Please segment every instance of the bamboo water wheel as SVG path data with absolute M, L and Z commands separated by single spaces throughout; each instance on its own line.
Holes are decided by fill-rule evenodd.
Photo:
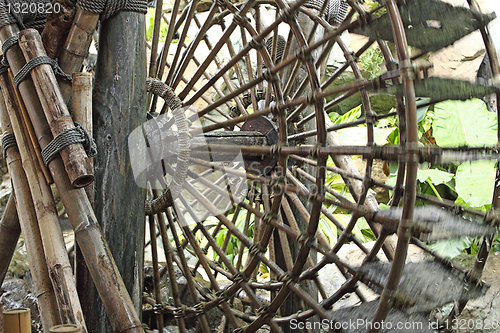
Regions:
M 212 1 L 207 12 L 199 1 L 175 1 L 169 14 L 163 12 L 161 0 L 156 1 L 148 70 L 147 98 L 139 85 L 142 61 L 126 80 L 148 102 L 147 120 L 128 136 L 134 180 L 150 194 L 145 203 L 149 240 L 142 249 L 151 253 L 153 270 L 148 289 L 154 297 L 144 296 L 144 316 L 153 313 L 152 327 L 177 326 L 179 331 L 214 332 L 212 317 L 224 317 L 222 331 L 257 332 L 319 331 L 366 332 L 393 331 L 432 332 L 428 314 L 450 303 L 453 307 L 436 325 L 442 324 L 460 314 L 468 300 L 482 295 L 488 289 L 480 279 L 499 222 L 497 186 L 490 210 L 485 213 L 417 192 L 417 171 L 420 162 L 430 165 L 498 158 L 498 146 L 439 147 L 419 144 L 416 97 L 426 97 L 429 104 L 452 99 L 467 99 L 496 93 L 498 87 L 429 76 L 429 65 L 420 61 L 427 53 L 443 49 L 477 29 L 481 31 L 495 78 L 500 72 L 497 57 L 486 26 L 495 16 L 480 12 L 474 0 L 468 1 L 470 8 L 455 7 L 438 0 L 384 0 L 368 6 L 363 0 L 299 0 L 294 2 L 250 0 L 244 2 Z M 92 204 L 93 196 L 81 188 L 93 180 L 82 145 L 88 138 L 66 146 L 44 166 L 39 153 L 64 131 L 77 131 L 66 105 L 71 95 L 70 83 L 55 78 L 54 72 L 72 74 L 80 70 L 99 18 L 106 19 L 115 12 L 109 8 L 95 10 L 92 0 L 78 1 L 75 18 L 58 60 L 59 68 L 46 57 L 22 78 L 18 74 L 26 63 L 46 52 L 37 31 L 23 28 L 40 27 L 39 17 L 14 17 L 7 10 L 7 1 L 0 0 L 0 32 L 5 60 L 0 69 L 0 116 L 4 133 L 3 147 L 16 190 L 7 206 L 0 225 L 0 275 L 4 276 L 21 228 L 27 243 L 45 331 L 58 324 L 80 324 L 83 333 L 91 320 L 85 311 L 96 305 L 79 303 L 91 290 L 77 292 L 69 264 L 61 237 L 49 183 L 56 183 L 84 259 L 115 332 L 144 332 L 141 323 L 104 236 Z M 475 265 L 469 272 L 429 249 L 428 243 L 465 236 L 483 237 Z M 328 114 L 340 104 L 359 93 L 363 117 L 333 125 Z M 376 139 L 375 122 L 388 117 L 397 117 L 399 140 L 397 145 L 381 145 Z M 375 44 L 384 58 L 384 70 L 371 77 L 364 76 L 358 60 Z M 396 185 L 390 186 L 373 177 L 375 161 L 397 163 Z M 394 96 L 394 110 L 376 114 L 369 97 L 376 92 Z M 112 26 L 115 32 L 137 36 L 130 26 L 144 22 L 134 13 Z M 367 131 L 363 144 L 353 143 L 348 136 L 341 139 L 336 131 L 360 126 Z M 347 244 L 357 246 L 364 257 L 358 266 L 337 255 Z M 380 210 L 371 190 L 376 186 L 392 191 L 388 210 Z M 417 263 L 405 263 L 410 242 L 434 259 Z M 367 224 L 375 240 L 369 249 L 353 230 Z M 119 7 L 135 12 L 145 12 L 145 1 L 121 1 Z M 360 47 L 349 47 L 347 33 L 368 37 Z M 335 69 L 324 75 L 331 52 L 337 53 Z M 325 288 L 325 279 L 333 279 L 332 270 L 339 279 L 337 288 Z M 161 281 L 166 275 L 169 298 L 162 300 Z M 109 45 L 100 45 L 101 57 L 110 57 Z M 333 211 L 338 208 L 349 218 L 341 222 Z M 332 187 L 331 178 L 341 179 L 342 186 Z M 354 78 L 349 83 L 341 79 L 348 71 Z M 324 227 L 332 225 L 338 230 L 332 235 Z M 131 279 L 141 281 L 136 266 Z M 121 96 L 113 103 L 126 104 L 127 98 Z M 361 171 L 352 159 L 364 160 Z M 342 302 L 349 297 L 355 298 L 355 305 Z M 101 87 L 94 89 L 106 103 Z M 160 251 L 167 264 L 160 268 Z M 120 65 L 103 63 L 101 69 Z M 64 25 L 55 17 L 54 26 Z M 90 101 L 78 96 L 82 105 Z M 109 126 L 100 119 L 94 123 Z M 54 56 L 45 42 L 48 55 Z M 133 55 L 124 60 L 133 63 Z
M 347 332 L 397 331 L 396 323 L 419 322 L 423 325 L 405 326 L 406 331 L 431 332 L 426 317 L 430 311 L 451 302 L 456 304 L 449 318 L 460 313 L 468 299 L 481 295 L 485 288 L 478 280 L 488 252 L 488 240 L 496 230 L 488 214 L 456 207 L 452 201 L 441 201 L 416 191 L 417 163 L 445 164 L 452 160 L 481 158 L 490 148 L 455 147 L 439 148 L 418 144 L 415 97 L 429 97 L 431 102 L 478 97 L 494 91 L 492 87 L 428 76 L 428 68 L 418 60 L 428 53 L 445 48 L 472 31 L 481 29 L 487 46 L 489 42 L 486 26 L 492 17 L 472 9 L 455 7 L 439 1 L 381 1 L 369 10 L 362 1 L 318 1 L 249 1 L 240 3 L 214 1 L 207 12 L 199 12 L 198 1 L 189 2 L 181 12 L 178 0 L 169 15 L 156 12 L 151 48 L 152 56 L 149 68 L 150 113 L 157 123 L 177 124 L 178 128 L 165 133 L 173 142 L 165 156 L 166 181 L 161 185 L 151 173 L 153 187 L 147 209 L 151 225 L 151 235 L 161 234 L 167 263 L 161 273 L 168 274 L 173 297 L 168 303 L 156 307 L 156 313 L 165 314 L 182 331 L 196 324 L 203 331 L 210 331 L 207 319 L 216 307 L 223 311 L 228 326 L 242 332 L 255 332 L 264 327 L 274 332 L 289 331 L 292 323 L 325 320 L 332 324 L 321 327 Z M 474 271 L 466 272 L 429 250 L 425 242 L 460 237 L 467 235 L 486 235 Z M 364 118 L 333 126 L 328 116 L 335 106 L 356 93 L 361 95 Z M 400 137 L 399 146 L 380 146 L 375 143 L 374 124 L 382 118 L 397 115 Z M 372 79 L 363 78 L 358 60 L 374 43 L 384 55 L 386 71 Z M 396 186 L 390 187 L 372 178 L 375 160 L 398 162 Z M 397 103 L 392 113 L 376 114 L 370 104 L 370 94 L 379 92 L 395 95 Z M 356 268 L 335 255 L 348 243 L 356 244 L 365 255 L 362 266 Z M 363 146 L 340 140 L 336 130 L 366 125 L 366 140 Z M 339 270 L 343 278 L 339 289 L 326 291 L 317 275 L 332 266 Z M 436 261 L 404 265 L 409 243 L 415 244 L 433 257 Z M 368 250 L 352 230 L 366 220 L 377 239 L 373 248 Z M 373 185 L 392 189 L 389 211 L 380 211 L 371 191 Z M 345 58 L 322 82 L 326 60 L 335 46 Z M 350 50 L 344 40 L 347 32 L 368 37 L 365 45 Z M 327 180 L 333 173 L 341 176 L 349 191 L 342 193 L 331 187 Z M 322 219 L 338 227 L 339 237 L 331 242 L 320 226 Z M 346 226 L 331 213 L 330 207 L 341 207 L 352 214 Z M 342 308 L 338 302 L 353 293 L 362 306 Z M 153 241 L 152 248 L 156 287 L 159 279 L 156 245 Z M 180 290 L 172 264 L 178 267 L 187 281 Z M 395 324 L 354 327 L 347 324 L 356 321 Z M 360 173 L 353 162 L 353 156 L 361 156 L 366 166 Z M 158 43 L 161 22 L 168 24 L 164 43 Z M 362 284 L 381 296 L 371 302 Z M 340 79 L 347 70 L 356 78 L 348 84 Z M 197 284 L 195 269 L 208 281 L 206 285 Z M 173 116 L 176 107 L 183 110 L 185 118 Z M 162 142 L 150 134 L 151 148 Z M 190 130 L 190 145 L 180 136 Z M 186 183 L 181 189 L 174 181 L 178 176 Z M 160 125 L 150 132 L 161 138 Z M 269 279 L 260 280 L 261 271 L 269 272 Z M 410 55 L 409 46 L 421 50 Z M 191 28 L 197 32 L 186 39 Z M 169 184 L 176 189 L 163 191 Z M 167 97 L 166 103 L 157 96 Z

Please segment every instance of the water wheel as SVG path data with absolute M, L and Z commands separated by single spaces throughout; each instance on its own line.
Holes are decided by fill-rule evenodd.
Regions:
M 224 314 L 225 330 L 252 332 L 264 329 L 279 333 L 303 326 L 306 332 L 319 328 L 304 324 L 325 320 L 329 325 L 319 327 L 350 332 L 401 331 L 401 322 L 407 332 L 432 332 L 426 317 L 433 309 L 455 302 L 451 316 L 458 314 L 468 300 L 482 294 L 485 290 L 480 281 L 481 263 L 468 273 L 428 249 L 425 242 L 449 238 L 486 235 L 478 260 L 484 264 L 488 251 L 488 238 L 496 232 L 494 210 L 486 214 L 417 192 L 416 174 L 419 163 L 444 164 L 456 160 L 471 160 L 483 157 L 495 148 L 424 146 L 418 143 L 416 97 L 427 97 L 429 102 L 480 97 L 496 91 L 492 87 L 428 76 L 428 66 L 417 61 L 429 52 L 443 49 L 474 30 L 481 29 L 491 53 L 486 26 L 493 17 L 469 8 L 454 7 L 437 0 L 380 1 L 369 6 L 362 1 L 249 1 L 238 3 L 221 0 L 206 4 L 195 0 L 187 3 L 176 0 L 169 14 L 157 9 L 150 46 L 151 58 L 148 83 L 150 118 L 137 135 L 138 141 L 145 133 L 149 147 L 145 173 L 150 195 L 146 205 L 152 239 L 160 235 L 167 266 L 159 270 L 157 242 L 150 242 L 156 300 L 149 299 L 158 317 L 158 325 L 177 325 L 182 333 L 196 326 L 201 332 L 213 332 L 210 316 Z M 356 93 L 361 95 L 363 118 L 334 125 L 327 114 Z M 382 118 L 397 116 L 400 138 L 398 146 L 377 145 L 373 125 Z M 374 43 L 384 56 L 385 71 L 370 78 L 363 76 L 358 60 Z M 389 186 L 373 178 L 372 170 L 376 161 L 397 162 L 396 186 Z M 370 104 L 371 93 L 383 93 L 395 96 L 395 110 L 376 114 Z M 365 257 L 359 267 L 336 256 L 347 243 L 357 245 Z M 360 145 L 339 138 L 337 130 L 361 126 L 366 130 L 366 141 Z M 404 265 L 410 241 L 428 253 L 435 260 Z M 388 211 L 381 211 L 370 189 L 376 186 L 392 190 Z M 368 249 L 353 230 L 367 223 L 377 241 Z M 346 32 L 367 36 L 365 44 L 351 50 L 345 40 Z M 333 269 L 342 278 L 337 289 L 325 288 L 319 276 L 330 278 Z M 333 48 L 343 57 L 324 79 L 326 63 Z M 168 277 L 171 298 L 162 303 L 159 287 L 162 274 Z M 343 307 L 341 300 L 353 295 L 362 305 Z M 344 224 L 332 212 L 337 207 L 350 217 Z M 335 226 L 338 231 L 333 238 L 322 224 Z M 360 172 L 352 157 L 361 157 L 364 162 Z M 342 187 L 332 187 L 332 176 L 342 180 Z M 341 80 L 346 72 L 352 73 L 353 81 Z

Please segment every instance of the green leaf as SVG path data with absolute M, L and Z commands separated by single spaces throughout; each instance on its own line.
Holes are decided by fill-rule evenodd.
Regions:
M 421 122 L 425 117 L 430 105 L 428 105 L 431 99 L 429 98 L 425 98 L 419 97 L 416 102 L 417 110 L 417 122 Z M 425 106 L 420 106 L 423 105 Z
M 329 242 L 330 246 L 332 246 L 336 243 L 337 239 L 337 229 L 335 225 L 331 222 L 323 215 L 322 215 L 319 221 L 319 227 L 322 232 L 327 238 Z
M 478 99 L 472 99 L 465 101 L 447 101 L 436 104 L 434 108 L 435 112 L 433 122 L 433 135 L 438 145 L 443 147 L 448 146 L 460 146 L 464 145 L 475 146 L 493 145 L 497 143 L 497 128 L 496 117 L 493 113 L 488 111 L 484 102 Z
M 358 106 L 352 109 L 343 115 L 336 118 L 334 122 L 333 121 L 333 125 L 336 125 L 351 122 L 357 119 L 361 116 L 361 105 Z
M 463 163 L 457 168 L 456 179 L 456 190 L 459 196 L 471 207 L 481 207 L 491 203 L 493 196 L 493 192 L 495 180 L 495 161 L 482 160 L 468 163 Z
M 427 181 L 429 178 L 432 183 L 436 185 L 449 182 L 453 177 L 454 175 L 450 173 L 437 169 L 433 169 L 421 170 L 421 169 L 417 171 L 417 180 L 422 183 Z
M 439 255 L 444 257 L 451 258 L 455 257 L 461 253 L 470 246 L 471 240 L 467 237 L 461 237 L 463 238 L 441 240 L 429 245 L 429 249 L 436 252 Z

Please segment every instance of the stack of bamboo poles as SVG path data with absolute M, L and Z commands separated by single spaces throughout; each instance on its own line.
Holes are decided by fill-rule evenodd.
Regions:
M 51 66 L 46 63 L 35 67 L 16 89 L 12 79 L 29 60 L 47 54 L 38 31 L 31 29 L 20 31 L 16 24 L 9 24 L 0 29 L 0 40 L 4 43 L 9 37 L 18 36 L 19 43 L 10 48 L 4 55 L 10 66 L 9 70 L 0 75 L 0 118 L 4 136 L 11 137 L 13 133 L 18 145 L 8 145 L 5 150 L 6 159 L 13 184 L 13 191 L 0 223 L 0 285 L 4 278 L 21 229 L 24 237 L 41 315 L 44 332 L 75 332 L 51 327 L 61 324 L 76 324 L 83 333 L 87 332 L 86 326 L 58 219 L 50 184 L 54 182 L 59 192 L 75 234 L 76 239 L 104 305 L 114 330 L 118 332 L 144 332 L 136 312 L 105 241 L 85 189 L 93 180 L 91 164 L 81 144 L 72 144 L 61 150 L 60 154 L 45 167 L 40 153 L 57 135 L 75 126 L 66 105 L 73 92 L 73 115 L 89 129 L 91 109 L 91 79 L 88 74 L 75 74 L 73 85 L 62 81 L 58 83 Z M 59 64 L 65 73 L 72 74 L 79 71 L 100 15 L 77 9 L 72 25 L 67 36 L 60 34 L 63 46 L 59 54 Z

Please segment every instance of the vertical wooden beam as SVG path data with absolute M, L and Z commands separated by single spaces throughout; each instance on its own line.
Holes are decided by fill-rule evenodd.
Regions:
M 95 212 L 101 225 L 113 256 L 138 313 L 140 313 L 142 298 L 142 283 L 144 232 L 144 214 L 145 190 L 137 186 L 134 180 L 128 149 L 128 135 L 146 119 L 146 65 L 145 20 L 144 14 L 123 11 L 103 22 L 100 28 L 99 53 L 96 68 L 95 83 L 93 93 L 93 116 L 94 137 L 97 143 L 99 154 L 94 158 L 95 180 Z M 101 319 L 96 323 L 95 332 L 112 332 Z M 101 314 L 98 318 L 104 318 L 104 309 L 100 306 L 95 310 Z

